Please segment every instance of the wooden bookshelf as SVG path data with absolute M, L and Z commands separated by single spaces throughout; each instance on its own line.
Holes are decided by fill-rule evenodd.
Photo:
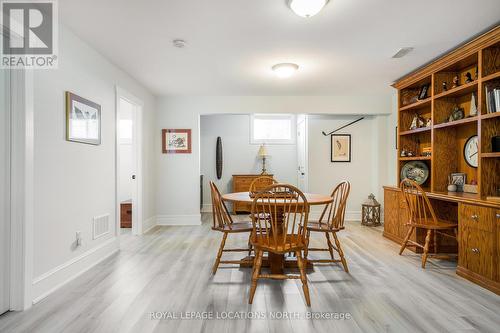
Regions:
M 492 138 L 500 135 L 500 110 L 488 114 L 486 91 L 500 86 L 500 25 L 485 34 L 461 46 L 438 59 L 398 80 L 392 86 L 398 90 L 397 176 L 398 185 L 401 180 L 401 170 L 408 162 L 419 161 L 426 164 L 429 169 L 429 177 L 422 186 L 438 218 L 458 224 L 457 239 L 438 238 L 435 242 L 441 252 L 458 253 L 457 274 L 493 291 L 500 295 L 500 219 L 500 202 L 490 198 L 500 197 L 500 153 L 492 150 Z M 401 244 L 407 234 L 408 210 L 397 186 L 385 186 L 384 191 L 384 236 Z M 450 173 L 466 173 L 467 184 L 472 185 L 471 180 L 475 180 L 477 193 L 447 192 Z M 478 165 L 474 168 L 465 161 L 464 146 L 469 138 L 478 135 Z M 464 110 L 464 118 L 453 121 L 450 115 L 456 107 Z M 426 236 L 423 230 L 411 234 L 411 240 L 423 243 Z M 426 126 L 410 130 L 414 116 L 420 117 Z M 422 100 L 418 100 L 415 95 L 422 91 L 424 85 L 430 93 Z M 400 155 L 403 149 L 412 151 L 413 157 L 404 157 Z M 476 103 L 477 113 L 470 113 L 473 95 Z M 429 147 L 433 156 L 421 156 Z M 455 88 L 453 80 L 459 82 Z

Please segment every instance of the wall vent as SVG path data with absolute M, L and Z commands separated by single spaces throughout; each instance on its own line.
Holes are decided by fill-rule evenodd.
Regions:
M 394 58 L 401 58 L 405 56 L 412 51 L 413 51 L 414 48 L 412 47 L 405 47 L 400 49 L 391 57 Z
M 93 218 L 93 238 L 94 240 L 103 236 L 109 233 L 110 233 L 110 231 L 109 214 L 105 215 L 99 216 Z

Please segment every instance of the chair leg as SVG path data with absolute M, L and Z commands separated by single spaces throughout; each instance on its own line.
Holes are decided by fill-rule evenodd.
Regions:
M 310 230 L 307 230 L 306 233 L 306 242 L 304 252 L 304 259 L 307 260 L 308 256 L 308 251 L 310 239 Z
M 262 250 L 257 250 L 255 263 L 254 265 L 252 277 L 252 282 L 250 292 L 249 300 L 249 304 L 252 304 L 257 285 L 257 280 L 258 280 L 261 268 L 263 252 Z
M 334 239 L 336 246 L 338 250 L 339 255 L 344 269 L 346 273 L 349 273 L 349 271 L 345 257 L 343 250 L 342 250 L 340 242 L 336 234 L 336 232 L 332 232 L 332 235 Z
M 429 247 L 430 240 L 431 238 L 432 230 L 428 229 L 430 230 L 427 230 L 427 234 L 425 239 L 425 243 L 423 251 L 422 262 L 422 268 L 425 269 L 425 267 L 427 259 Z
M 300 273 L 300 278 L 302 282 L 302 286 L 307 306 L 311 307 L 310 297 L 305 269 L 305 265 L 302 256 L 301 251 L 296 251 L 295 254 L 296 252 L 297 261 Z
M 223 251 L 228 234 L 229 233 L 224 232 L 224 233 L 219 249 L 215 262 L 213 266 L 212 273 L 213 274 L 215 275 L 217 270 L 220 263 L 221 258 L 223 253 Z
M 400 249 L 399 255 L 401 255 L 406 247 L 408 241 L 411 236 L 411 235 L 415 228 L 411 226 L 407 233 L 403 242 Z
M 327 241 L 328 246 L 330 254 L 332 260 L 334 260 L 333 246 L 330 239 L 328 232 L 325 232 L 325 234 Z
M 435 254 L 439 253 L 438 252 L 438 245 L 437 238 L 437 234 L 434 230 L 433 237 L 434 253 Z
M 252 256 L 251 255 L 253 248 L 251 241 L 252 234 L 250 233 L 248 241 L 248 256 Z

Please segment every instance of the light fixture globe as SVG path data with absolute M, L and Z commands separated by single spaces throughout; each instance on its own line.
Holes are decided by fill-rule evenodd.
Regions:
M 330 0 L 287 0 L 289 7 L 299 16 L 307 18 L 311 17 L 319 13 L 328 2 Z
M 273 73 L 274 72 L 278 78 L 288 78 L 292 76 L 299 68 L 300 67 L 296 64 L 292 63 L 282 63 L 272 66 Z

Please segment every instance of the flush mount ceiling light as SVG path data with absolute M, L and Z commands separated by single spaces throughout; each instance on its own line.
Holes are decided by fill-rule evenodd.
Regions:
M 291 63 L 281 63 L 273 66 L 272 65 L 272 69 L 276 75 L 280 78 L 286 78 L 290 77 L 297 71 L 299 67 L 297 64 Z
M 299 16 L 307 18 L 311 17 L 319 13 L 328 2 L 330 0 L 287 0 L 288 6 Z

